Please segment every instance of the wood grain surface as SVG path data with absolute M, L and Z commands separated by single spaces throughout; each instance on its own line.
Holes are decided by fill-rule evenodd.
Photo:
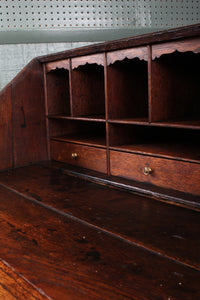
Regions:
M 30 69 L 25 69 L 21 78 L 13 82 L 12 87 L 13 118 L 12 120 L 13 124 L 13 141 L 14 163 L 15 166 L 20 166 L 47 159 L 46 130 L 45 117 L 45 109 L 44 96 L 43 79 L 42 66 L 36 60 L 30 67 Z
M 200 188 L 199 184 L 200 180 L 200 165 L 198 164 L 179 161 L 155 157 L 144 155 L 129 153 L 125 153 L 118 151 L 110 150 L 110 156 L 111 174 L 115 176 L 119 176 L 135 180 L 142 182 L 147 182 L 155 185 L 188 193 L 196 195 L 200 195 Z M 152 168 L 152 173 L 147 176 L 143 175 L 143 168 L 146 166 Z
M 190 39 L 191 38 L 184 40 L 176 42 L 168 42 L 155 45 L 152 46 L 152 59 L 158 58 L 162 55 L 164 54 L 168 54 L 172 53 L 176 51 L 181 52 L 186 52 L 190 51 L 195 53 L 199 53 L 200 51 L 200 38 L 196 38 Z
M 3 94 L 0 99 L 0 116 L 1 114 L 0 121 L 0 169 L 4 169 L 11 168 L 13 165 L 13 141 L 12 120 L 12 101 L 11 97 L 12 91 L 11 87 L 8 87 Z
M 113 64 L 113 63 L 117 61 L 121 61 L 125 59 L 125 58 L 129 59 L 140 58 L 138 59 L 147 61 L 148 59 L 148 52 L 147 47 L 137 47 L 135 48 L 123 50 L 120 50 L 112 52 L 109 52 L 107 55 L 107 65 Z
M 117 189 L 108 187 L 63 174 L 59 171 L 53 170 L 51 167 L 46 169 L 40 166 L 33 166 L 15 170 L 0 174 L 0 182 L 5 185 L 23 194 L 28 197 L 55 208 L 87 222 L 121 236 L 135 243 L 191 266 L 200 269 L 200 240 L 197 238 L 200 233 L 200 223 L 199 212 L 197 212 L 168 204 L 155 201 L 149 197 L 139 196 Z
M 61 141 L 54 141 L 52 140 L 50 144 L 51 146 L 51 156 L 53 160 L 63 162 L 82 167 L 88 169 L 94 170 L 105 173 L 107 172 L 106 157 L 106 150 L 101 148 L 97 148 L 84 145 L 80 145 Z M 76 153 L 78 155 L 76 159 L 72 159 L 72 153 Z
M 73 58 L 71 59 L 72 69 L 78 68 L 80 66 L 88 64 L 95 64 L 100 65 L 104 67 L 104 55 L 102 54 L 93 54 L 95 55 L 84 56 Z
M 61 60 L 53 62 L 47 63 L 45 66 L 46 72 L 49 72 L 53 70 L 60 69 L 65 69 L 69 70 L 70 68 L 70 63 L 69 59 L 64 59 L 66 60 Z
M 9 264 L 4 261 L 0 259 L 0 299 L 4 300 L 12 300 L 16 299 L 25 300 L 29 299 L 32 300 L 41 300 L 48 299 L 52 299 L 46 295 L 43 291 L 38 289 L 32 284 L 14 270 Z
M 199 286 L 200 272 L 192 268 L 160 255 L 111 234 L 75 218 L 71 215 L 65 215 L 49 209 L 34 201 L 29 200 L 6 189 L 1 187 L 0 192 L 1 199 L 0 206 L 0 242 L 5 246 L 0 248 L 0 256 L 10 263 L 14 268 L 48 295 L 54 299 L 135 299 L 147 300 L 164 299 L 188 299 L 197 300 L 200 296 Z

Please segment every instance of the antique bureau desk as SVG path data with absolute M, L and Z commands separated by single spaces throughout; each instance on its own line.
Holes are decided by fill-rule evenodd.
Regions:
M 1 239 L 0 255 L 1 270 L 0 295 L 6 299 L 120 299 L 173 300 L 200 299 L 200 109 L 200 24 L 191 26 L 103 43 L 33 59 L 0 93 L 0 170 L 0 204 Z

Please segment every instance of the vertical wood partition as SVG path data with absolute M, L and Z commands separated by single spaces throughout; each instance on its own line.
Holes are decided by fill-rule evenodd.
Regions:
M 51 157 L 50 146 L 50 141 L 49 126 L 48 111 L 49 111 L 48 108 L 47 90 L 47 86 L 46 73 L 46 69 L 47 69 L 45 65 L 43 65 L 43 69 L 44 83 L 44 95 L 45 107 L 45 111 L 46 127 L 46 134 L 47 148 L 47 152 L 48 158 L 50 161 Z
M 107 71 L 108 73 L 107 66 L 107 53 L 104 53 L 104 70 L 105 94 L 105 106 L 106 124 L 106 136 L 107 154 L 107 175 L 110 176 L 110 159 L 109 142 L 109 131 L 108 114 L 108 100 L 109 102 L 108 93 L 108 86 Z
M 148 45 L 148 118 L 150 124 L 152 121 L 152 49 L 151 45 Z

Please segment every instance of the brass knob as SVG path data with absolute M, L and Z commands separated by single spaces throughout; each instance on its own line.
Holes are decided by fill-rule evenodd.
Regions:
M 143 174 L 147 176 L 148 175 L 152 173 L 152 169 L 150 167 L 146 166 L 143 168 Z
M 77 159 L 78 158 L 78 154 L 74 152 L 75 153 L 71 153 L 71 158 L 73 159 Z

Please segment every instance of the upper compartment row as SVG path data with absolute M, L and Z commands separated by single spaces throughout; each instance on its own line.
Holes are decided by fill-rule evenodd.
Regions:
M 101 121 L 105 121 L 121 123 L 136 123 L 147 124 L 151 123 L 159 125 L 181 127 L 200 128 L 200 122 L 200 38 L 166 43 L 155 45 L 142 47 L 138 47 L 105 53 L 96 54 L 47 63 L 45 67 L 46 79 L 47 108 L 48 116 L 54 118 L 71 118 Z

